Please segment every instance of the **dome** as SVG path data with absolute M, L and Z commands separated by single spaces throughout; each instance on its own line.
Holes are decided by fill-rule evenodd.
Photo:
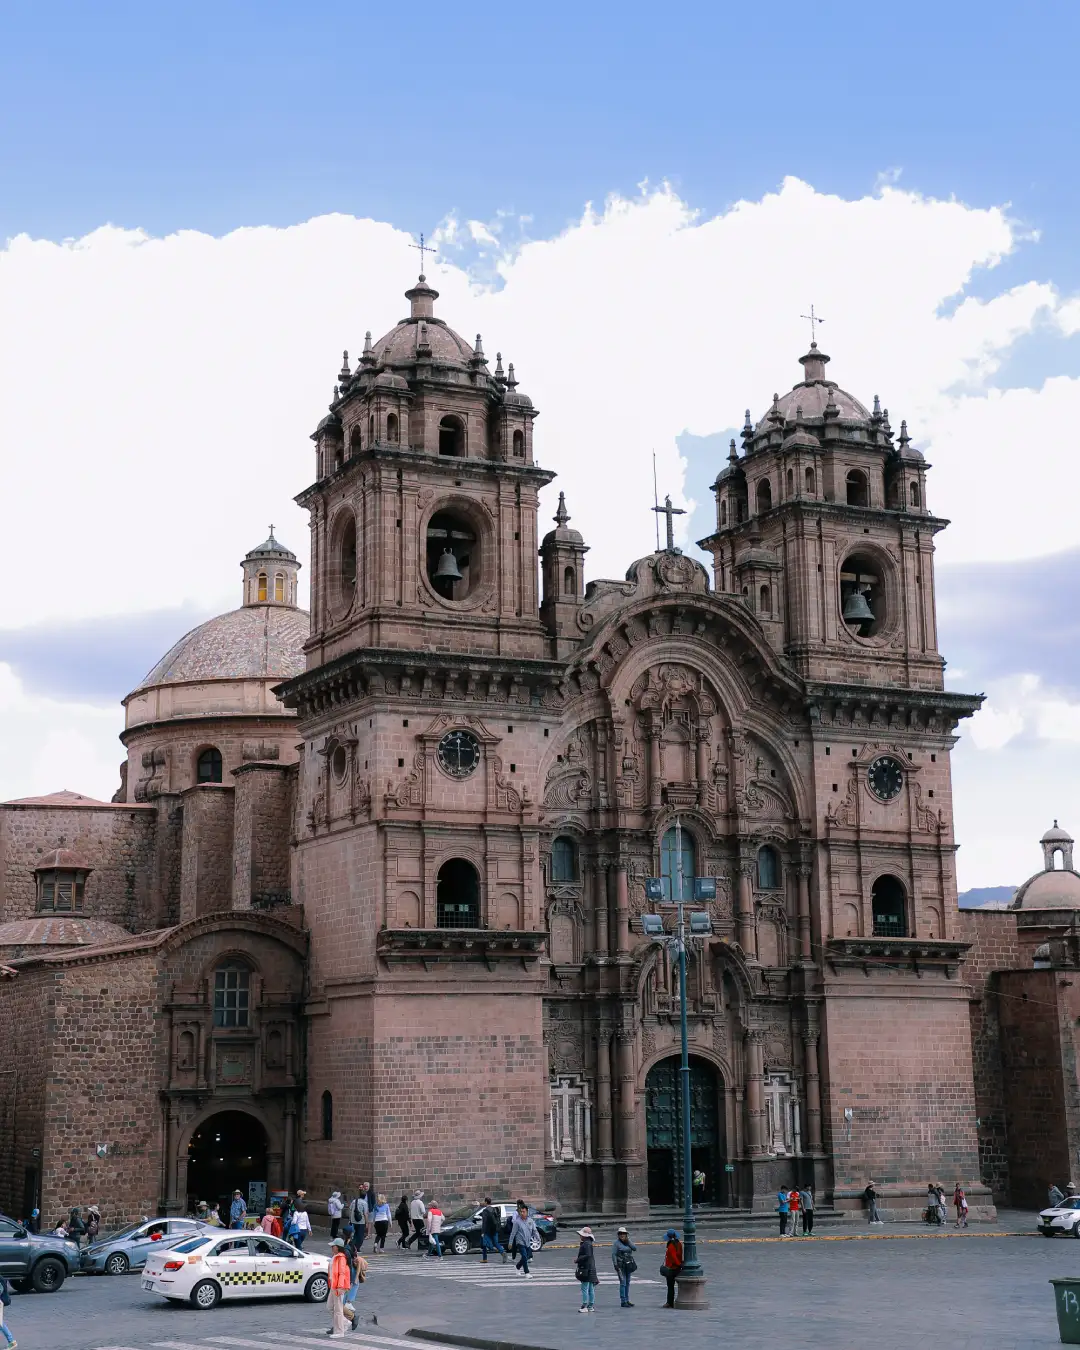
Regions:
M 756 435 L 769 431 L 773 414 L 779 413 L 785 421 L 795 419 L 796 411 L 800 410 L 803 421 L 823 420 L 827 406 L 831 405 L 829 414 L 841 420 L 868 422 L 872 415 L 862 403 L 834 382 L 825 379 L 824 368 L 830 358 L 818 350 L 814 342 L 809 352 L 801 358 L 806 378 L 776 400 L 766 415 L 759 420 L 754 430 Z
M 1018 889 L 1011 909 L 1038 910 L 1075 908 L 1080 910 L 1080 874 L 1074 871 L 1059 868 L 1038 873 Z
M 125 940 L 133 935 L 118 924 L 102 919 L 73 916 L 41 916 L 33 919 L 11 921 L 0 924 L 0 951 L 10 956 L 12 948 L 22 948 L 20 955 L 32 955 L 40 948 L 73 947 L 88 947 Z
M 1055 843 L 1068 843 L 1070 844 L 1074 842 L 1068 832 L 1060 827 L 1057 820 L 1055 820 L 1052 827 L 1045 832 L 1040 841 L 1042 844 Z
M 246 606 L 211 619 L 192 630 L 179 640 L 138 685 L 137 690 L 159 685 L 217 680 L 258 679 L 290 679 L 305 669 L 303 646 L 309 637 L 310 626 L 308 612 L 290 606 L 264 604 Z
M 272 525 L 268 539 L 245 555 L 247 559 L 255 559 L 266 557 L 296 561 L 296 555 L 274 537 Z
M 399 323 L 372 346 L 372 354 L 380 367 L 416 366 L 418 358 L 437 364 L 455 366 L 468 371 L 475 349 L 442 320 L 433 316 L 433 304 L 440 294 L 427 284 L 426 278 L 421 274 L 416 285 L 405 293 L 411 307 L 410 316 Z

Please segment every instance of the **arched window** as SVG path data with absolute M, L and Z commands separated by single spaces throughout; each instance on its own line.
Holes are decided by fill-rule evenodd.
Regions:
M 722 528 L 727 526 L 727 503 L 726 499 L 723 499 L 720 504 L 719 524 Z
M 576 594 L 576 578 L 574 568 L 569 566 L 564 569 L 563 588 L 564 595 L 573 596 Z
M 908 931 L 906 897 L 904 885 L 895 876 L 885 875 L 876 879 L 872 888 L 872 904 L 873 936 L 906 937 Z
M 177 1046 L 176 1066 L 178 1070 L 189 1071 L 195 1069 L 196 1043 L 194 1032 L 185 1029 L 178 1037 Z
M 552 883 L 563 882 L 576 882 L 578 877 L 577 849 L 573 839 L 566 836 L 560 836 L 553 839 L 551 858 L 551 879 Z
M 257 579 L 257 599 L 259 603 L 265 603 L 268 598 L 268 581 L 266 572 L 259 572 Z
M 368 441 L 369 445 L 373 445 L 375 442 L 375 419 L 373 414 L 369 418 L 369 432 Z
M 340 531 L 337 546 L 337 601 L 344 610 L 352 603 L 357 575 L 357 536 L 355 520 L 350 514 Z
M 520 430 L 515 430 L 513 434 L 512 443 L 513 455 L 520 458 L 524 458 L 524 433 Z
M 460 419 L 455 416 L 446 416 L 441 419 L 439 426 L 439 454 L 445 456 L 461 457 L 464 453 L 464 428 Z
M 234 1028 L 247 1027 L 249 1022 L 250 973 L 248 968 L 235 964 L 228 964 L 216 969 L 214 976 L 214 1026 L 221 1028 Z
M 462 859 L 452 859 L 444 863 L 437 876 L 436 892 L 437 926 L 441 928 L 475 929 L 480 927 L 480 910 L 479 877 L 472 864 Z
M 200 752 L 197 760 L 196 771 L 196 777 L 197 783 L 222 783 L 223 762 L 220 751 L 212 746 Z
M 772 496 L 771 485 L 768 479 L 763 479 L 758 483 L 756 496 L 757 504 L 757 513 L 762 514 L 772 509 Z
M 779 888 L 781 884 L 781 872 L 779 858 L 775 849 L 768 844 L 759 849 L 757 860 L 758 888 L 764 890 L 774 890 Z
M 921 496 L 919 484 L 913 481 L 910 485 L 909 490 L 910 505 L 914 508 L 921 508 Z
M 792 469 L 788 469 L 786 477 L 787 489 L 787 495 L 790 499 L 794 494 L 794 473 Z
M 736 503 L 736 523 L 742 523 L 745 518 L 746 505 L 743 499 L 739 498 Z
M 323 1140 L 333 1140 L 333 1101 L 331 1092 L 327 1090 L 322 1093 L 321 1104 L 321 1127 Z
M 852 554 L 845 559 L 841 567 L 839 600 L 843 621 L 861 637 L 876 636 L 885 625 L 888 617 L 888 594 L 880 563 L 870 555 Z
M 846 499 L 848 505 L 863 507 L 869 506 L 869 494 L 868 481 L 865 473 L 860 470 L 850 470 L 846 478 Z
M 673 827 L 665 833 L 661 842 L 661 876 L 664 899 L 670 901 L 679 899 L 678 888 L 679 856 L 677 850 L 676 831 Z M 696 861 L 696 852 L 693 836 L 684 828 L 681 832 L 682 900 L 691 900 L 693 896 Z
M 399 437 L 399 425 L 397 416 L 392 413 L 387 416 L 387 441 L 392 444 L 397 444 Z
M 767 584 L 763 584 L 760 588 L 759 602 L 759 611 L 762 615 L 771 616 L 772 611 L 771 600 L 771 593 L 770 588 Z
M 285 596 L 285 581 L 284 574 L 276 572 L 274 582 L 274 597 L 276 602 L 284 602 Z
M 816 491 L 815 482 L 815 475 L 813 467 L 806 468 L 804 477 L 805 483 L 805 491 L 812 496 Z
M 350 434 L 349 449 L 350 457 L 355 457 L 360 454 L 362 445 L 362 435 L 360 426 L 357 424 L 352 427 Z M 340 468 L 340 461 L 338 466 Z
M 473 528 L 469 519 L 455 511 L 440 511 L 432 516 L 427 527 L 427 545 L 426 556 L 428 576 L 435 591 L 446 600 L 459 601 L 465 599 L 478 585 L 482 576 L 482 542 Z

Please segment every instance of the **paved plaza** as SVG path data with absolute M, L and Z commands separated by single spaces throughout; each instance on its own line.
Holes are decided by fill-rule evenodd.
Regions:
M 392 1251 L 374 1261 L 360 1300 L 366 1314 L 379 1318 L 346 1338 L 358 1350 L 402 1350 L 414 1328 L 560 1350 L 610 1343 L 615 1335 L 628 1350 L 652 1350 L 660 1337 L 694 1345 L 849 1347 L 902 1350 L 921 1344 L 975 1350 L 1044 1350 L 1058 1343 L 1050 1277 L 1080 1273 L 1080 1243 L 1013 1235 L 1031 1226 L 1028 1216 L 1012 1216 L 1013 1222 L 994 1228 L 931 1235 L 912 1227 L 874 1231 L 854 1226 L 848 1235 L 789 1240 L 749 1235 L 705 1240 L 702 1250 L 712 1304 L 706 1313 L 666 1312 L 658 1271 L 663 1246 L 650 1240 L 639 1244 L 639 1272 L 632 1289 L 633 1309 L 621 1310 L 605 1244 L 597 1252 L 601 1278 L 595 1317 L 581 1317 L 572 1269 L 575 1248 L 568 1242 L 550 1247 L 534 1262 L 535 1279 L 527 1282 L 502 1263 L 482 1265 L 477 1256 L 436 1261 Z M 23 1350 L 295 1350 L 326 1342 L 327 1308 L 294 1301 L 225 1304 L 208 1313 L 170 1305 L 142 1292 L 138 1275 L 70 1279 L 58 1294 L 15 1296 L 8 1315 Z

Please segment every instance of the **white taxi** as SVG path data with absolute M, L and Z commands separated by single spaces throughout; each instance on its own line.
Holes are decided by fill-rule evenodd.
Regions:
M 164 1250 L 154 1250 L 147 1258 L 142 1277 L 142 1289 L 174 1301 L 188 1301 L 197 1309 L 212 1309 L 224 1298 L 245 1298 L 302 1296 L 311 1302 L 326 1302 L 329 1291 L 329 1260 L 324 1256 L 309 1254 L 273 1236 L 220 1230 L 212 1234 L 201 1233 Z

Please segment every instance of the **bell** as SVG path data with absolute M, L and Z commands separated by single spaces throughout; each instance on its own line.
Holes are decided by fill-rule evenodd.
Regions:
M 444 551 L 439 559 L 434 575 L 434 580 L 443 580 L 456 581 L 463 578 L 452 550 L 448 548 Z
M 870 608 L 865 595 L 862 591 L 856 588 L 849 595 L 845 601 L 842 616 L 845 623 L 852 624 L 859 624 L 873 621 L 875 616 Z

